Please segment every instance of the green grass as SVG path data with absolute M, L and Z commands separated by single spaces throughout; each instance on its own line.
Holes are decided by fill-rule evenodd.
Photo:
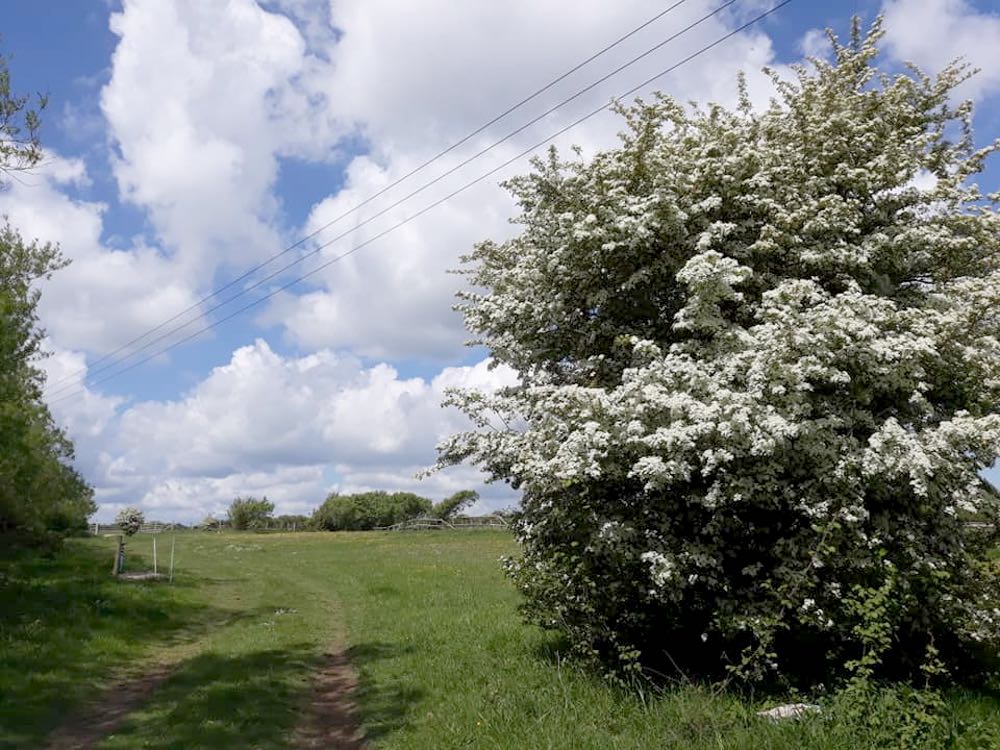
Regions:
M 71 543 L 63 552 L 49 558 L 33 552 L 5 550 L 0 556 L 0 747 L 31 747 L 72 706 L 77 704 L 113 674 L 125 673 L 132 657 L 155 648 L 177 647 L 197 634 L 214 616 L 213 609 L 194 607 L 189 586 L 153 589 L 147 586 L 118 586 L 110 577 L 112 554 L 99 554 L 97 547 Z
M 613 687 L 562 660 L 552 636 L 522 623 L 516 611 L 518 595 L 500 573 L 498 557 L 515 550 L 509 534 L 466 530 L 462 532 L 322 534 L 178 534 L 176 584 L 150 583 L 121 584 L 110 581 L 111 539 L 75 541 L 51 561 L 26 556 L 0 563 L 4 578 L 0 595 L 0 747 L 35 747 L 65 711 L 129 665 L 166 661 L 178 664 L 174 673 L 103 747 L 110 748 L 283 748 L 303 703 L 311 675 L 325 647 L 342 639 L 361 680 L 358 700 L 367 734 L 377 748 L 753 748 L 828 750 L 886 747 L 894 732 L 892 706 L 881 713 L 889 729 L 840 722 L 830 714 L 806 721 L 771 726 L 752 713 L 775 698 L 751 701 L 689 685 L 642 696 Z M 957 748 L 1000 747 L 1000 701 L 990 696 L 956 692 L 948 697 Z M 133 564 L 150 542 L 140 537 L 130 543 Z

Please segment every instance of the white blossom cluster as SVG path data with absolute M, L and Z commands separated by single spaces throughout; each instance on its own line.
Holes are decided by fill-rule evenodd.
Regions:
M 474 290 L 461 294 L 466 323 L 499 361 L 518 369 L 522 385 L 497 394 L 455 393 L 450 397 L 480 425 L 441 444 L 443 464 L 470 459 L 525 490 L 521 523 L 524 561 L 512 566 L 540 621 L 565 629 L 586 650 L 601 656 L 654 655 L 668 643 L 751 644 L 825 633 L 829 656 L 840 664 L 855 655 L 864 596 L 890 582 L 896 595 L 889 618 L 903 650 L 923 651 L 928 639 L 998 640 L 996 576 L 979 554 L 990 540 L 966 525 L 971 518 L 993 518 L 998 503 L 977 477 L 1000 453 L 1000 196 L 982 196 L 972 179 L 997 144 L 976 150 L 971 141 L 969 104 L 952 105 L 949 93 L 966 74 L 956 66 L 936 77 L 880 74 L 872 65 L 881 31 L 878 22 L 868 37 L 835 47 L 836 61 L 815 60 L 791 82 L 774 77 L 778 95 L 768 110 L 687 109 L 665 97 L 622 110 L 627 126 L 620 147 L 586 162 L 551 156 L 508 185 L 520 203 L 522 233 L 505 243 L 483 242 L 466 259 Z M 913 180 L 929 173 L 934 187 L 920 189 Z
M 145 520 L 144 515 L 139 509 L 130 506 L 121 510 L 116 517 L 116 523 L 126 536 L 131 536 L 135 534 L 139 531 Z

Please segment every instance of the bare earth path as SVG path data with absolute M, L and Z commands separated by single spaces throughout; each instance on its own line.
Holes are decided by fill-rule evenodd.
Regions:
M 327 653 L 313 679 L 313 688 L 304 707 L 302 718 L 292 737 L 292 745 L 299 750 L 363 750 L 366 746 L 359 724 L 357 708 L 353 700 L 357 679 L 343 648 L 338 646 Z M 157 665 L 141 676 L 120 681 L 102 693 L 100 699 L 89 703 L 68 718 L 65 724 L 50 735 L 45 750 L 90 750 L 116 731 L 131 712 L 138 710 L 163 682 L 170 678 L 178 663 Z
M 120 681 L 102 693 L 100 700 L 87 704 L 83 709 L 69 717 L 66 723 L 50 736 L 45 746 L 46 750 L 82 750 L 95 747 L 103 739 L 114 732 L 124 721 L 128 714 L 140 707 L 146 700 L 171 674 L 177 665 L 173 663 L 156 665 L 140 677 Z
M 357 686 L 357 678 L 343 648 L 338 646 L 324 656 L 324 660 L 314 678 L 313 691 L 305 707 L 302 719 L 293 736 L 293 746 L 299 750 L 313 750 L 321 748 L 332 750 L 363 750 L 366 746 L 360 727 L 357 708 L 353 700 L 353 694 Z

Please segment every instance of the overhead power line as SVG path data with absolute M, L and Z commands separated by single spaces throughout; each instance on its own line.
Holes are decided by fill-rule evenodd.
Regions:
M 635 93 L 781 9 L 794 0 L 783 0 L 777 4 L 674 64 L 615 97 L 613 101 L 587 113 L 513 157 L 393 225 L 311 270 L 246 305 L 124 368 L 89 384 L 96 386 L 144 364 L 257 306 L 383 237 L 502 170 L 585 121 L 606 110 L 616 102 Z M 48 403 L 56 404 L 87 390 L 85 386 Z M 335 238 L 316 248 L 321 250 L 339 238 Z
M 201 305 L 248 278 L 277 259 L 294 250 L 340 221 L 354 213 L 453 151 L 501 120 L 535 99 L 573 74 L 654 23 L 687 1 L 678 0 L 624 34 L 535 91 L 496 115 L 490 120 L 451 144 L 411 170 L 308 234 L 206 295 L 193 304 L 90 363 L 90 368 L 112 358 L 189 313 L 199 309 Z M 87 367 L 65 375 L 47 386 L 50 388 L 88 371 Z
M 242 289 L 227 299 L 217 303 L 200 313 L 200 317 L 214 312 L 256 289 L 318 253 L 327 246 L 353 233 L 384 215 L 530 127 L 619 73 L 637 63 L 676 39 L 734 4 L 738 0 L 727 0 L 723 4 L 609 72 L 473 154 L 343 232 Z M 133 351 L 116 361 L 111 361 L 91 370 L 89 378 L 111 369 L 161 342 L 197 322 L 197 317 L 170 328 L 165 332 L 147 341 Z M 73 383 L 48 389 L 49 397 L 74 387 Z

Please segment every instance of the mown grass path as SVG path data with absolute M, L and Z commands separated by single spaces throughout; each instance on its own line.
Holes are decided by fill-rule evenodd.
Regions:
M 688 685 L 643 696 L 620 690 L 562 661 L 552 637 L 522 623 L 516 611 L 518 595 L 499 570 L 498 557 L 515 551 L 512 537 L 499 531 L 325 534 L 178 534 L 176 583 L 116 583 L 107 576 L 113 542 L 103 539 L 70 542 L 65 552 L 48 561 L 31 558 L 4 561 L 0 601 L 0 748 L 42 748 L 46 737 L 103 687 L 170 663 L 170 672 L 95 745 L 106 749 L 159 748 L 274 748 L 321 747 L 345 727 L 340 719 L 323 728 L 321 721 L 342 708 L 349 717 L 354 707 L 337 701 L 355 678 L 330 670 L 331 656 L 350 661 L 357 679 L 357 711 L 369 742 L 376 748 L 423 750 L 427 748 L 638 748 L 824 750 L 885 747 L 883 740 L 826 716 L 775 726 L 752 715 L 769 698 L 754 702 Z M 956 724 L 955 748 L 1000 747 L 1000 700 L 956 691 L 950 698 Z M 130 560 L 138 566 L 149 539 L 130 541 Z

